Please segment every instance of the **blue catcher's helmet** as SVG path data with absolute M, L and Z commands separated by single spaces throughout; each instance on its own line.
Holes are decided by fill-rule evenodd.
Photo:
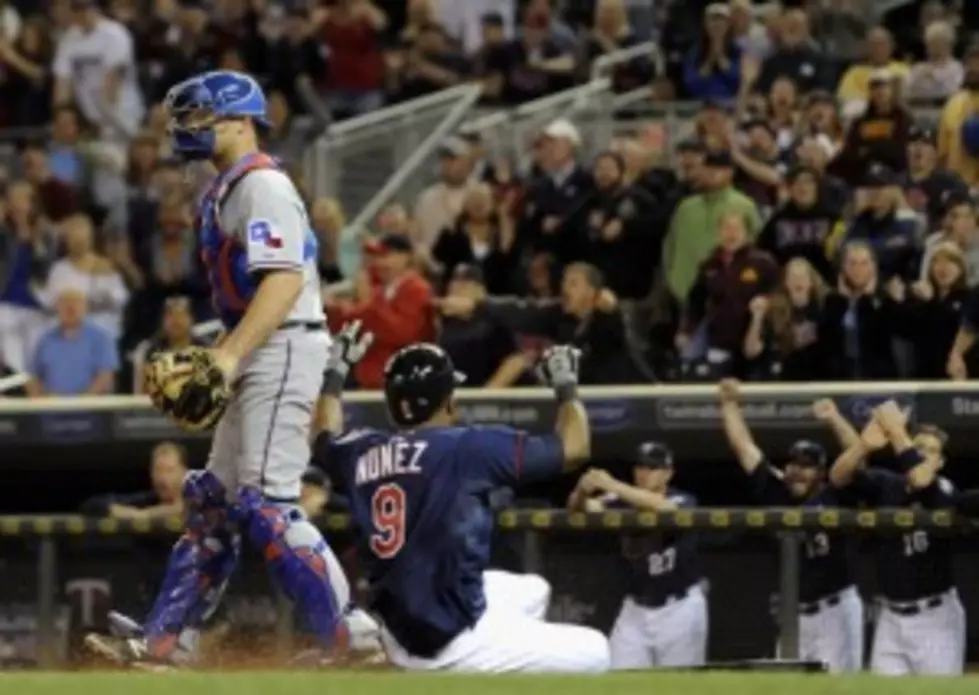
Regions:
M 259 84 L 250 76 L 234 71 L 221 70 L 203 73 L 179 83 L 169 90 L 163 102 L 171 120 L 170 129 L 173 150 L 177 155 L 190 159 L 206 159 L 212 156 L 215 144 L 214 124 L 222 120 L 246 118 L 250 119 L 258 126 L 264 128 L 269 126 L 266 98 Z

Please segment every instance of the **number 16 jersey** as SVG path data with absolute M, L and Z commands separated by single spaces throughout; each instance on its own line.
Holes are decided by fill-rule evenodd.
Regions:
M 314 462 L 329 473 L 336 488 L 348 497 L 355 526 L 359 532 L 370 589 L 369 608 L 378 615 L 387 631 L 412 655 L 431 659 L 460 633 L 474 625 L 486 609 L 482 575 L 489 562 L 493 517 L 488 503 L 491 491 L 557 475 L 563 467 L 563 450 L 556 436 L 535 436 L 505 427 L 422 428 L 412 432 L 393 434 L 371 429 L 355 430 L 338 437 L 322 434 L 314 446 Z

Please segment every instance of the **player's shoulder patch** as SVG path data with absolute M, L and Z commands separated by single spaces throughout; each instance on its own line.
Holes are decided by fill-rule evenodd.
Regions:
M 270 220 L 261 218 L 249 220 L 246 225 L 246 236 L 249 244 L 266 249 L 281 249 L 284 242 L 273 224 Z

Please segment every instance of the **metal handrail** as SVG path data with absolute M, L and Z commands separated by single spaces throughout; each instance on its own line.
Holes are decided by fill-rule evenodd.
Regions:
M 336 123 L 329 130 L 326 137 L 330 139 L 349 134 L 416 111 L 424 110 L 465 97 L 469 94 L 474 87 L 473 83 L 467 83 L 393 105 L 359 116 Z
M 405 183 L 435 150 L 444 139 L 457 129 L 459 123 L 478 101 L 483 91 L 480 85 L 475 83 L 453 88 L 453 97 L 459 101 L 441 122 L 408 157 L 399 168 L 341 233 L 341 237 L 352 234 L 360 235 L 369 223 L 380 211 Z
M 651 56 L 654 61 L 656 75 L 663 75 L 665 71 L 665 58 L 658 43 L 654 41 L 647 41 L 628 48 L 618 50 L 598 57 L 593 63 L 591 70 L 591 80 L 596 80 L 601 78 L 604 71 L 629 62 L 639 57 Z
M 611 88 L 611 81 L 605 77 L 585 84 L 528 102 L 516 107 L 513 112 L 513 116 L 520 119 L 527 118 L 551 108 L 570 102 L 578 104 L 583 103 L 588 97 Z

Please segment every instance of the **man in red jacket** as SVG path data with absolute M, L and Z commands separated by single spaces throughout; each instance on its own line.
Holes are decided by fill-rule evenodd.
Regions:
M 357 365 L 354 374 L 358 387 L 368 389 L 382 388 L 384 366 L 391 355 L 408 344 L 435 340 L 435 327 L 431 285 L 413 268 L 413 248 L 408 237 L 395 234 L 388 234 L 366 245 L 370 261 L 380 283 L 372 287 L 366 300 L 355 304 L 331 303 L 327 305 L 330 327 L 335 331 L 345 323 L 356 319 L 362 322 L 364 331 L 374 333 L 374 341 L 369 351 Z

